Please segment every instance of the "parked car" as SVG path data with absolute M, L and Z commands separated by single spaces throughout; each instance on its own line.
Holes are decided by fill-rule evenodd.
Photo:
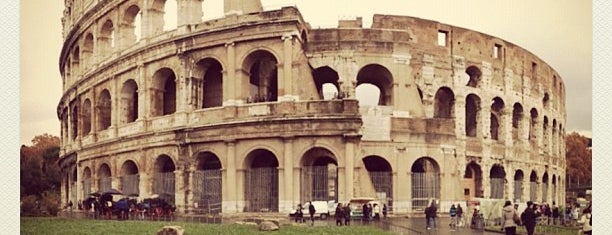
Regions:
M 323 220 L 327 219 L 328 217 L 336 215 L 335 214 L 335 208 L 337 204 L 334 200 L 329 200 L 331 201 L 312 201 L 313 206 L 314 204 L 315 210 L 315 217 L 317 217 Z M 303 209 L 302 210 L 304 219 L 308 219 L 310 216 L 308 209 L 311 203 L 307 202 L 302 204 Z M 289 217 L 294 217 L 296 212 L 296 208 L 295 208 L 290 212 Z
M 374 206 L 374 204 L 378 204 L 381 208 L 383 204 L 378 201 L 378 199 L 370 197 L 357 197 L 355 198 L 351 198 L 348 202 L 350 206 L 351 210 L 350 215 L 351 218 L 357 218 L 361 219 L 363 217 L 363 213 L 362 206 L 367 203 L 372 204 L 370 205 Z

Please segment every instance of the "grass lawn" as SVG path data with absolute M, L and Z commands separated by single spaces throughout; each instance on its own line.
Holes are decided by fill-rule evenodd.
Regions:
M 535 234 L 542 234 L 569 235 L 574 235 L 578 233 L 578 228 L 550 225 L 546 226 L 538 225 L 535 230 Z M 487 231 L 496 232 L 502 233 L 499 226 L 490 226 L 485 228 Z M 517 234 L 527 234 L 526 230 L 524 226 L 518 226 L 516 230 Z
M 258 234 L 270 234 L 271 232 L 259 232 L 256 226 L 231 224 L 207 224 L 176 222 L 127 221 L 104 220 L 75 219 L 54 217 L 21 217 L 20 222 L 20 234 L 24 235 L 35 234 L 77 234 L 81 235 L 98 234 L 133 234 L 154 235 L 162 227 L 166 225 L 177 225 L 182 226 L 185 230 L 185 235 L 196 234 L 247 234 L 251 235 Z M 393 234 L 373 227 L 356 225 L 348 227 L 324 226 L 300 226 L 284 225 L 279 230 L 271 233 L 274 234 L 336 234 L 340 235 L 345 234 L 350 235 Z

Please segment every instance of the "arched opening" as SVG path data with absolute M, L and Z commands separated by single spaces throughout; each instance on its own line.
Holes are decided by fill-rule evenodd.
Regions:
M 98 130 L 105 130 L 109 128 L 111 124 L 112 109 L 111 104 L 111 99 L 110 92 L 106 89 L 104 89 L 100 94 L 97 107 L 98 109 Z
M 208 152 L 200 152 L 196 157 L 196 169 L 193 175 L 193 193 L 195 213 L 198 214 L 216 214 L 221 213 L 222 203 L 222 166 L 220 160 L 214 153 Z
M 378 87 L 372 84 L 361 84 L 355 88 L 355 97 L 358 101 L 359 106 L 376 106 L 380 104 L 381 103 L 380 98 L 381 91 Z
M 76 77 L 77 76 L 80 74 L 80 67 L 79 69 L 80 61 L 80 51 L 79 46 L 76 46 L 73 51 L 72 54 L 71 63 L 71 75 Z
M 175 205 L 175 174 L 174 172 L 176 169 L 174 162 L 169 155 L 159 155 L 155 161 L 154 167 L 153 182 L 153 193 L 158 195 L 160 199 L 162 199 L 171 205 Z
M 504 167 L 498 164 L 494 164 L 490 171 L 490 177 L 491 191 L 490 198 L 493 198 L 500 199 L 504 198 L 505 175 Z
M 312 73 L 319 96 L 319 99 L 329 100 L 337 98 L 341 98 L 346 97 L 344 93 L 340 93 L 340 89 L 338 81 L 339 81 L 339 77 L 337 72 L 331 68 L 327 66 L 316 68 Z
M 357 77 L 356 97 L 359 101 L 360 104 L 366 104 L 366 99 L 373 100 L 377 99 L 371 95 L 367 99 L 367 96 L 363 98 L 363 103 L 361 99 L 362 96 L 360 90 L 357 90 L 362 84 L 370 84 L 378 88 L 379 92 L 378 101 L 377 105 L 393 105 L 393 78 L 390 71 L 386 68 L 380 65 L 376 64 L 372 64 L 364 66 L 358 73 Z
M 308 38 L 305 30 L 303 30 L 301 34 L 302 44 L 302 49 L 303 51 L 307 51 L 308 49 Z
M 471 137 L 478 137 L 478 123 L 480 107 L 480 99 L 477 95 L 473 94 L 469 94 L 466 98 L 466 111 L 465 109 L 466 121 L 465 126 L 466 136 Z
M 545 172 L 542 178 L 542 202 L 547 202 L 548 196 L 548 191 L 549 179 L 548 174 L 549 173 Z
M 424 210 L 428 206 L 430 201 L 440 199 L 440 184 L 439 167 L 436 161 L 429 157 L 421 157 L 414 162 L 411 168 L 411 178 L 412 186 L 411 190 L 412 194 L 412 210 Z
M 71 120 L 71 137 L 74 141 L 77 138 L 78 134 L 78 128 L 79 116 L 79 112 L 78 105 L 74 105 L 72 108 L 70 122 Z
M 524 201 L 522 200 L 523 184 L 522 186 L 524 175 L 522 171 L 523 170 L 518 170 L 515 172 L 514 179 L 514 201 Z
M 99 34 L 97 38 L 97 41 L 101 55 L 105 55 L 104 56 L 108 55 L 113 52 L 113 50 L 115 42 L 115 34 L 114 25 L 112 21 L 110 20 L 106 20 L 104 24 L 102 26 Z
M 92 119 L 91 110 L 91 101 L 88 99 L 87 99 L 83 102 L 83 106 L 82 111 L 83 112 L 82 117 L 82 135 L 85 136 L 89 134 L 91 130 L 91 117 Z
M 537 110 L 534 108 L 532 108 L 530 112 L 530 120 L 529 139 L 532 140 L 536 140 L 537 136 L 537 131 L 536 133 L 537 128 L 537 124 L 538 114 Z
M 94 61 L 93 57 L 94 47 L 94 39 L 93 34 L 89 33 L 85 36 L 83 43 L 82 54 L 82 56 L 85 62 L 85 65 L 88 69 L 92 65 Z
M 551 181 L 552 187 L 551 196 L 553 203 L 558 201 L 557 198 L 557 179 L 554 173 L 552 176 L 552 183 Z
M 258 149 L 251 152 L 247 155 L 245 163 L 247 167 L 245 172 L 246 176 L 245 187 L 246 212 L 278 212 L 278 168 L 279 164 L 275 155 L 270 151 L 262 149 Z
M 223 100 L 223 81 L 222 66 L 219 61 L 214 59 L 208 58 L 199 61 L 196 65 L 197 76 L 202 79 L 200 84 L 201 88 L 201 102 L 198 108 L 205 108 L 218 107 L 222 106 Z
M 76 167 L 73 167 L 73 169 L 70 174 L 70 200 L 74 203 L 72 204 L 76 204 L 77 200 L 77 171 Z
M 502 99 L 496 96 L 493 100 L 491 107 L 491 118 L 490 131 L 491 139 L 498 140 L 503 140 L 503 138 L 499 138 L 504 136 L 505 134 L 503 131 L 503 122 L 499 122 L 504 119 L 503 118 L 503 113 L 504 103 Z
M 151 91 L 152 99 L 153 104 L 151 110 L 153 116 L 159 116 L 173 114 L 176 110 L 176 84 L 175 82 L 176 78 L 175 74 L 171 69 L 167 68 L 163 68 L 156 71 L 153 76 L 153 83 Z
M 548 93 L 545 93 L 542 100 L 543 106 L 545 109 L 549 108 L 550 102 L 550 97 Z
M 123 23 L 121 26 L 121 33 L 123 37 L 123 45 L 128 46 L 140 40 L 141 36 L 141 25 L 142 13 L 139 6 L 133 5 L 126 9 L 124 16 Z
M 466 85 L 467 86 L 473 87 L 477 87 L 479 85 L 481 78 L 482 73 L 481 72 L 479 68 L 475 66 L 470 66 L 466 69 L 466 73 L 469 77 L 469 79 Z
M 548 117 L 546 116 L 544 116 L 543 123 L 542 135 L 543 137 L 543 146 L 546 152 L 548 150 L 549 144 L 549 133 L 548 135 L 549 128 L 549 124 Z
M 164 0 L 165 2 L 163 9 L 163 31 L 169 31 L 173 30 L 177 28 L 178 17 L 177 12 L 177 0 Z
M 537 174 L 535 171 L 532 171 L 530 175 L 530 193 L 529 200 L 531 201 L 535 201 L 537 200 L 536 195 L 537 197 L 537 183 L 538 179 Z
M 447 87 L 442 87 L 436 92 L 435 96 L 434 113 L 434 118 L 453 118 L 454 114 L 454 106 L 455 100 L 453 91 Z
M 278 94 L 277 61 L 275 57 L 270 52 L 259 50 L 248 55 L 243 64 L 243 70 L 249 72 L 249 96 L 246 98 L 248 103 L 266 102 L 271 101 L 277 101 Z
M 219 1 L 202 1 L 201 7 L 202 15 L 201 20 L 204 21 L 221 18 L 224 17 L 224 11 L 223 2 Z
M 515 140 L 519 139 L 519 136 L 521 132 L 520 130 L 522 129 L 521 126 L 522 122 L 521 121 L 523 117 L 523 109 L 521 104 L 517 102 L 517 103 L 514 104 L 513 111 L 512 128 L 513 126 L 512 133 L 513 140 Z
M 331 200 L 338 201 L 338 170 L 336 158 L 329 150 L 322 148 L 312 148 L 305 153 L 302 158 L 301 185 L 301 202 L 314 201 L 327 201 Z
M 393 194 L 393 185 L 392 170 L 391 166 L 388 161 L 383 158 L 379 156 L 368 156 L 362 159 L 365 167 L 368 172 L 371 181 L 376 194 L 376 198 L 381 202 L 388 205 L 389 211 L 392 211 L 393 206 L 393 202 L 392 198 Z
M 110 168 L 106 163 L 102 163 L 98 169 L 98 175 L 97 173 L 98 181 L 98 190 L 101 194 L 102 193 L 109 191 L 112 187 L 112 183 L 111 172 Z
M 82 178 L 83 178 L 82 182 L 83 192 L 82 198 L 87 198 L 90 196 L 92 187 L 91 182 L 91 171 L 89 167 L 85 167 L 83 171 Z
M 464 192 L 464 196 L 466 201 L 470 200 L 476 197 L 483 198 L 484 192 L 482 186 L 482 176 L 483 176 L 481 167 L 475 162 L 470 160 L 470 163 L 466 165 L 465 173 L 463 177 Z
M 557 134 L 557 123 L 556 119 L 553 119 L 552 124 L 552 133 L 551 137 L 552 147 L 552 153 L 555 158 L 557 154 L 558 141 Z
M 124 82 L 123 86 L 121 90 L 121 103 L 122 123 L 127 123 L 134 122 L 138 117 L 138 86 L 133 79 L 130 79 Z
M 124 162 L 121 168 L 121 173 L 120 180 L 121 184 L 120 189 L 126 196 L 139 196 L 139 171 L 134 161 L 130 160 Z

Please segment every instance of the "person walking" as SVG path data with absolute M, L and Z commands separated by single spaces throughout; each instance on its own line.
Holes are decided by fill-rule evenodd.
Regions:
M 309 208 L 308 206 L 311 223 L 311 225 L 314 225 L 314 215 L 316 211 L 314 206 L 311 200 L 309 203 Z
M 459 202 L 457 205 L 457 213 L 456 211 L 457 215 L 458 227 L 462 227 L 464 223 L 463 220 L 463 210 Z
M 375 221 L 379 221 L 380 219 L 380 208 L 376 202 L 373 206 L 373 212 L 374 216 L 373 217 Z
M 449 213 L 451 220 L 451 221 L 449 225 L 451 229 L 451 231 L 454 231 L 457 225 L 457 209 L 453 203 L 450 208 Z
M 295 215 L 295 221 L 296 223 L 300 223 L 304 222 L 303 217 L 303 208 L 301 204 L 298 204 L 297 207 Z
M 536 218 L 537 216 L 533 207 L 533 205 L 532 201 L 528 201 L 527 204 L 527 208 L 522 212 L 520 217 L 522 225 L 525 226 L 528 235 L 533 235 L 535 230 L 536 222 Z
M 340 203 L 338 203 L 335 212 L 335 216 L 334 214 L 336 221 L 336 225 L 338 226 L 342 226 L 343 222 L 342 220 L 343 220 L 345 216 L 344 214 L 344 210 L 342 208 L 342 204 Z
M 351 216 L 351 212 L 350 203 L 347 203 L 347 204 L 344 210 L 344 214 L 345 218 L 344 219 L 344 223 L 346 226 L 350 225 Z
M 584 209 L 581 217 L 578 223 L 582 225 L 582 230 L 584 235 L 591 235 L 592 233 L 592 222 L 591 205 L 588 206 L 588 207 Z
M 552 203 L 552 212 L 553 224 L 556 225 L 559 220 L 560 214 L 559 209 L 554 200 Z
M 382 208 L 383 217 L 386 221 L 388 210 L 386 203 L 384 204 L 383 205 L 383 210 Z
M 517 224 L 521 221 L 518 218 L 518 217 L 517 213 L 512 204 L 511 201 L 506 201 L 502 210 L 502 230 L 503 232 L 504 230 L 506 235 L 516 235 L 516 228 Z

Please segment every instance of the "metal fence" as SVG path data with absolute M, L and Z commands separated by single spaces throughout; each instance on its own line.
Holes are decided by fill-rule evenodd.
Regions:
M 76 205 L 77 199 L 77 185 L 76 181 L 73 181 L 70 186 L 70 200 L 74 203 L 72 204 Z
M 505 179 L 503 178 L 490 178 L 491 188 L 491 194 L 490 198 L 495 198 L 499 199 L 504 198 L 504 183 Z
M 98 190 L 101 192 L 105 192 L 110 190 L 112 186 L 112 182 L 111 177 L 102 177 L 98 179 Z
M 412 210 L 421 209 L 425 209 L 430 201 L 439 199 L 439 176 L 437 172 L 433 172 L 429 173 L 412 173 Z
M 323 166 L 307 166 L 302 168 L 301 181 L 301 196 L 302 202 L 311 201 L 320 201 L 337 200 L 338 181 L 337 180 L 337 170 L 328 167 L 328 164 Z
M 378 198 L 383 203 L 387 204 L 388 211 L 391 212 L 393 207 L 391 198 L 393 190 L 392 185 L 392 173 L 389 171 L 370 171 L 369 174 L 371 180 L 374 186 Z M 382 209 L 382 205 L 381 206 Z
M 548 189 L 548 185 L 547 183 L 543 183 L 542 186 L 542 202 L 546 201 L 547 197 L 548 193 L 547 195 Z
M 522 180 L 517 180 L 515 181 L 514 182 L 514 199 L 517 200 L 521 200 L 522 190 Z
M 532 201 L 536 201 L 537 187 L 537 182 L 530 182 L 530 199 L 528 200 Z
M 192 177 L 193 179 L 193 188 L 192 186 L 194 201 L 194 211 L 195 214 L 217 214 L 221 212 L 222 202 L 222 178 L 220 169 L 214 169 L 212 170 L 199 170 L 194 172 Z
M 267 212 L 271 211 L 276 212 L 278 211 L 278 170 L 274 167 L 264 167 L 260 168 L 255 168 L 249 169 L 245 172 L 246 178 L 245 188 L 246 208 L 246 212 Z
M 128 175 L 122 176 L 120 177 L 121 185 L 122 185 L 121 190 L 125 195 L 138 195 L 139 193 L 139 174 L 130 174 L 132 175 Z
M 174 172 L 155 172 L 153 178 L 153 193 L 158 194 L 159 198 L 163 199 L 170 204 L 175 205 L 175 176 Z
M 91 192 L 91 179 L 89 178 L 82 180 L 83 188 L 83 198 L 88 198 Z

